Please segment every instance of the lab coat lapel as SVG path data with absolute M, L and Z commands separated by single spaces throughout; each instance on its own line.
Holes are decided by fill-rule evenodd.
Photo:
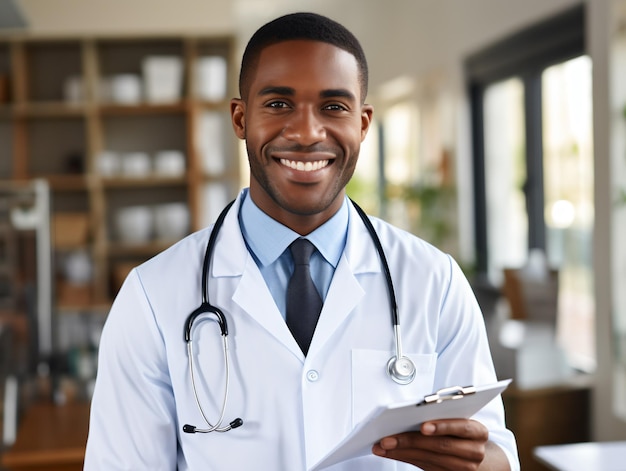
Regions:
M 351 269 L 345 256 L 342 256 L 336 270 L 319 318 L 309 351 L 309 356 L 314 356 L 324 345 L 345 320 L 354 310 L 356 306 L 360 303 L 364 295 L 364 291 L 358 281 Z
M 213 259 L 211 274 L 218 280 L 212 285 L 216 291 L 216 284 L 220 287 L 219 293 L 212 294 L 212 299 L 233 292 L 231 299 L 224 299 L 226 305 L 232 300 L 248 315 L 273 336 L 295 355 L 304 360 L 302 353 L 285 323 L 257 266 L 248 251 L 242 236 L 238 220 L 241 196 L 226 217 L 218 238 L 216 252 Z M 355 210 L 350 206 L 350 221 L 346 246 L 333 277 L 309 351 L 309 357 L 313 357 L 326 343 L 340 326 L 355 310 L 366 294 L 358 281 L 359 275 L 367 273 L 377 273 L 381 271 L 380 261 L 370 236 Z M 226 285 L 227 281 L 219 278 L 230 278 L 232 282 Z
M 285 323 L 257 266 L 249 252 L 242 236 L 238 218 L 239 209 L 241 202 L 241 195 L 226 217 L 222 228 L 218 236 L 211 272 L 216 282 L 208 284 L 214 287 L 212 299 L 222 299 L 220 305 L 225 306 L 230 305 L 232 301 L 241 308 L 243 314 L 250 316 L 261 326 L 296 355 L 303 359 L 303 355 Z M 232 325 L 238 324 L 236 319 Z M 240 313 L 231 313 L 232 316 Z
M 368 232 L 357 213 L 350 204 L 351 214 L 346 247 L 338 264 L 323 307 L 309 351 L 309 356 L 315 355 L 331 337 L 340 326 L 355 310 L 364 299 L 365 293 L 359 281 L 359 276 L 368 273 L 379 273 L 381 269 L 375 247 Z
M 236 303 L 261 326 L 298 357 L 303 358 L 303 354 L 288 328 L 285 321 L 279 311 L 263 278 L 259 270 L 251 256 L 250 257 L 240 281 L 233 295 L 233 301 Z

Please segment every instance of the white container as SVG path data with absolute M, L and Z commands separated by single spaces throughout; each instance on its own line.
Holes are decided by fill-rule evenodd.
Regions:
M 164 150 L 156 153 L 154 159 L 154 170 L 157 175 L 169 177 L 179 177 L 184 175 L 185 171 L 185 156 L 182 151 L 174 150 Z
M 200 214 L 202 226 L 207 226 L 215 222 L 220 213 L 229 201 L 231 192 L 228 184 L 224 183 L 211 182 L 203 185 L 201 195 L 202 195 L 201 202 Z
M 85 250 L 77 250 L 69 253 L 65 256 L 63 269 L 65 277 L 68 282 L 79 285 L 84 285 L 88 283 L 92 280 L 93 266 L 90 256 Z
M 84 84 L 81 76 L 71 76 L 66 79 L 64 83 L 64 97 L 66 102 L 70 104 L 79 104 L 83 102 L 85 98 L 84 89 Z
M 155 235 L 158 240 L 177 240 L 183 237 L 188 233 L 190 216 L 188 208 L 185 203 L 167 203 L 155 207 L 154 211 Z
M 97 155 L 96 162 L 98 172 L 101 176 L 108 177 L 112 177 L 120 175 L 122 170 L 121 164 L 121 160 L 120 155 L 114 152 L 110 151 L 102 151 Z
M 225 58 L 221 56 L 207 56 L 198 60 L 196 67 L 197 93 L 199 98 L 209 101 L 218 101 L 222 100 L 226 97 L 227 81 L 227 63 Z
M 142 69 L 145 88 L 145 95 L 148 102 L 155 103 L 163 103 L 180 101 L 181 97 L 183 70 L 183 66 L 181 58 L 174 56 L 150 56 L 145 58 L 142 64 Z
M 111 77 L 110 82 L 110 90 L 112 101 L 121 104 L 138 104 L 142 98 L 142 86 L 140 77 L 138 75 L 130 74 L 121 74 Z
M 224 173 L 226 160 L 224 146 L 225 125 L 224 120 L 221 114 L 217 112 L 212 111 L 203 113 L 198 121 L 197 139 L 198 143 L 198 148 L 201 155 L 203 171 L 207 175 L 219 175 Z
M 147 206 L 129 206 L 117 210 L 115 219 L 115 223 L 118 239 L 123 242 L 130 243 L 143 243 L 149 241 L 152 237 L 154 220 L 152 210 Z
M 149 155 L 144 152 L 133 152 L 122 155 L 122 172 L 125 177 L 140 178 L 149 176 L 152 171 L 152 163 Z

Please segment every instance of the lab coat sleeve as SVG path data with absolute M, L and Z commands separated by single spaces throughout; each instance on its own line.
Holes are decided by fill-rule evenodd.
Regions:
M 98 373 L 91 409 L 90 426 L 84 469 L 88 471 L 103 470 L 176 470 L 177 445 L 175 405 L 167 363 L 164 342 L 143 289 L 137 270 L 133 270 L 122 287 L 113 305 L 105 325 L 100 343 Z
M 443 295 L 437 351 L 438 355 L 436 378 L 435 382 L 440 385 L 465 384 L 483 385 L 493 383 L 497 380 L 488 343 L 484 319 L 472 290 L 465 276 L 456 262 L 450 256 L 450 280 L 448 288 Z M 502 401 L 499 396 L 472 418 L 482 423 L 489 429 L 490 440 L 502 448 L 507 456 L 512 471 L 519 470 L 519 463 L 515 439 L 511 431 L 506 428 Z

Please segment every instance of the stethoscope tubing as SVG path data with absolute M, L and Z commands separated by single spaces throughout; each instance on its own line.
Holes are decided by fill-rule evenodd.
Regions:
M 368 216 L 358 204 L 351 199 L 350 200 L 359 215 L 367 229 L 371 237 L 381 261 L 386 281 L 390 303 L 392 322 L 394 327 L 399 325 L 399 320 L 396 296 L 392 278 L 390 270 L 386 256 L 379 238 Z
M 198 395 L 194 394 L 196 404 L 204 420 L 208 427 L 207 429 L 195 429 L 195 433 L 207 433 L 215 431 L 222 432 L 228 431 L 231 427 L 219 428 L 223 422 L 227 403 L 229 388 L 229 372 L 228 343 L 227 336 L 222 334 L 224 352 L 225 382 L 223 398 L 220 415 L 215 425 L 211 424 L 206 415 L 200 402 Z M 193 351 L 192 344 L 194 340 L 190 340 L 187 344 L 188 355 L 190 359 L 189 364 L 189 368 L 192 384 L 194 391 L 197 391 L 194 368 Z
M 391 315 L 395 345 L 395 356 L 390 358 L 387 365 L 387 372 L 391 379 L 398 384 L 405 385 L 411 383 L 415 377 L 416 371 L 414 363 L 407 357 L 403 353 L 401 339 L 401 333 L 396 296 L 390 269 L 383 247 L 378 235 L 369 218 L 359 205 L 351 199 L 353 205 L 367 229 L 378 253 L 385 277 L 390 303 Z
M 185 323 L 184 334 L 189 360 L 189 369 L 195 401 L 200 412 L 208 428 L 200 429 L 187 424 L 182 429 L 188 433 L 194 433 L 225 432 L 242 425 L 242 420 L 238 417 L 227 426 L 221 427 L 223 422 L 228 398 L 230 372 L 229 351 L 227 339 L 228 331 L 226 318 L 220 309 L 209 304 L 208 279 L 212 257 L 218 234 L 228 212 L 236 200 L 232 200 L 221 212 L 212 229 L 206 249 L 202 269 L 202 305 L 189 315 Z M 209 421 L 201 405 L 197 392 L 193 353 L 193 344 L 192 333 L 194 323 L 197 317 L 205 313 L 213 314 L 220 327 L 224 352 L 225 383 L 223 400 L 218 420 L 214 425 Z M 415 376 L 415 366 L 411 360 L 402 354 L 401 336 L 397 303 L 390 269 L 380 240 L 368 216 L 354 201 L 350 200 L 366 227 L 370 235 L 380 259 L 386 281 L 388 292 L 395 347 L 395 356 L 391 357 L 387 365 L 387 372 L 393 381 L 402 385 L 412 382 Z
M 228 212 L 235 202 L 237 200 L 233 200 L 223 209 L 214 225 L 207 245 L 203 262 L 202 277 L 202 300 L 203 304 L 209 304 L 208 291 L 208 274 L 212 256 L 219 231 Z
M 184 431 L 190 433 L 226 432 L 242 424 L 241 419 L 236 419 L 227 426 L 221 427 L 223 422 L 228 398 L 230 378 L 230 369 L 228 339 L 228 327 L 225 315 L 220 309 L 210 304 L 208 290 L 208 272 L 218 233 L 229 210 L 235 201 L 231 201 L 224 209 L 216 221 L 208 242 L 203 261 L 202 278 L 202 305 L 189 315 L 185 323 L 184 336 L 187 347 L 189 362 L 189 369 L 195 401 L 200 412 L 208 428 L 201 429 L 188 425 L 183 426 Z M 225 377 L 224 394 L 219 417 L 215 425 L 211 424 L 201 404 L 198 396 L 195 375 L 192 332 L 194 323 L 198 316 L 206 313 L 213 314 L 219 326 L 223 343 Z

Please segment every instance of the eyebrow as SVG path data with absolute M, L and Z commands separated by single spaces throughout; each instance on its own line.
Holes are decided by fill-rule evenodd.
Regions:
M 294 88 L 282 86 L 269 86 L 260 90 L 259 94 L 260 96 L 273 95 L 294 96 L 296 92 Z M 356 98 L 354 94 L 348 90 L 339 88 L 341 89 L 330 89 L 322 90 L 319 94 L 321 98 L 338 98 L 340 97 L 349 99 L 354 101 Z
M 320 92 L 320 97 L 325 98 L 346 98 L 350 100 L 355 101 L 356 99 L 355 95 L 347 89 L 330 89 Z
M 282 95 L 291 96 L 295 95 L 295 91 L 292 87 L 276 86 L 269 86 L 260 90 L 259 93 L 260 96 L 271 95 Z

